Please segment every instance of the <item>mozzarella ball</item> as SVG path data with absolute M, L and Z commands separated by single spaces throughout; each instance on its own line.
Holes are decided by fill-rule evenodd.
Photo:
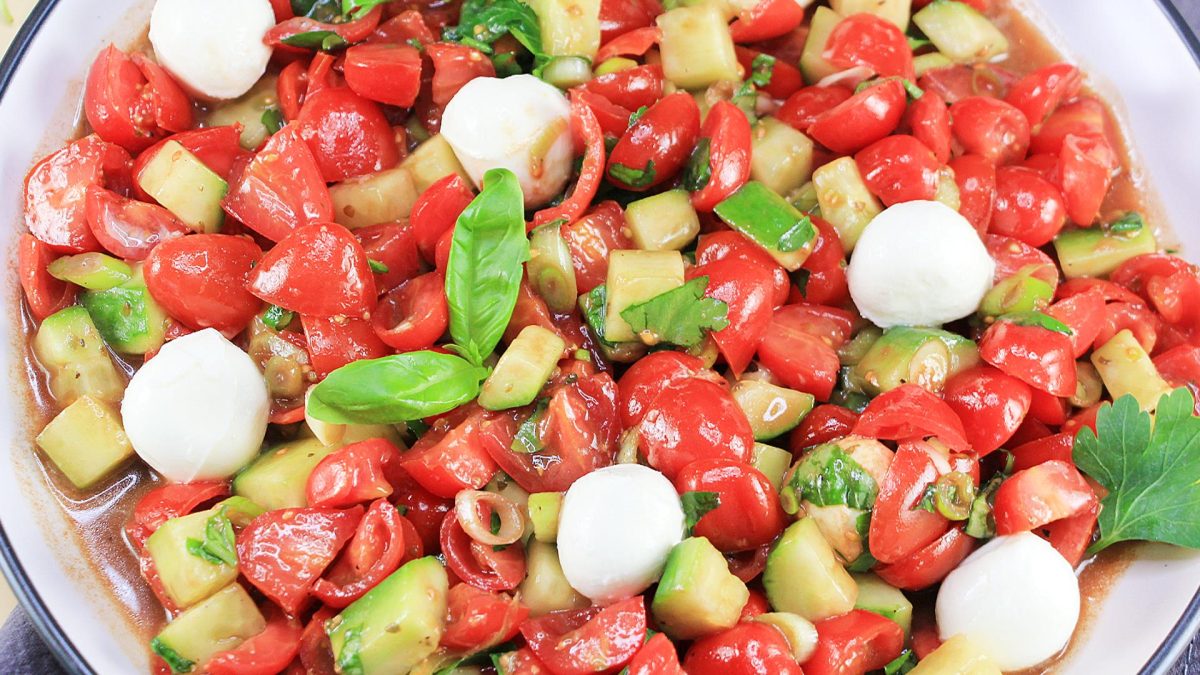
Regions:
M 265 72 L 272 50 L 264 41 L 264 36 L 276 23 L 270 0 L 157 0 L 151 16 L 149 37 L 160 64 L 170 71 L 185 88 L 198 97 L 217 100 L 237 98 L 251 89 Z
M 567 491 L 560 513 L 557 543 L 561 565 L 567 581 L 575 590 L 600 605 L 635 596 L 658 580 L 671 549 L 683 539 L 685 519 L 679 498 L 671 482 L 658 471 L 636 464 L 621 464 L 597 470 L 578 479 Z
M 154 469 L 171 481 L 180 482 L 227 478 L 254 459 L 262 445 L 267 426 L 270 402 L 265 380 L 250 357 L 212 328 L 184 336 L 168 343 L 133 376 L 121 405 L 125 430 L 137 454 Z
M 502 79 L 482 77 L 471 80 L 456 94 L 446 107 L 442 119 L 441 133 L 476 186 L 481 186 L 484 175 L 489 169 L 508 168 L 517 176 L 523 191 L 527 209 L 543 205 L 563 190 L 572 173 L 573 161 L 573 145 L 570 130 L 570 107 L 564 95 L 555 87 L 531 75 L 518 75 Z
M 893 205 L 874 218 L 866 227 L 854 250 L 847 272 L 850 293 L 861 314 L 878 326 L 936 326 L 972 315 L 991 286 L 995 264 L 977 233 L 968 221 L 952 208 L 935 201 L 913 201 Z
M 1049 543 L 1032 533 L 1026 533 L 997 537 L 966 558 L 943 582 L 936 600 L 936 617 L 941 640 L 963 634 L 983 650 L 1006 672 L 1030 668 L 1058 654 L 1068 643 L 1075 629 L 1080 613 L 1080 593 L 1077 579 L 1071 566 Z

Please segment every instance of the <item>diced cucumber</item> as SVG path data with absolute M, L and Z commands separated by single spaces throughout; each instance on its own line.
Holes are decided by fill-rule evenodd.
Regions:
M 815 184 L 810 180 L 798 188 L 787 195 L 788 200 L 799 210 L 803 213 L 811 214 L 819 211 L 819 204 Z
M 558 335 L 547 329 L 533 324 L 524 328 L 510 344 L 498 361 L 492 373 L 483 384 L 478 399 L 479 405 L 489 410 L 504 410 L 523 406 L 532 403 L 553 372 L 566 347 L 565 343 Z
M 538 16 L 541 32 L 543 50 L 550 56 L 579 56 L 593 61 L 600 46 L 601 38 L 600 17 L 600 0 L 532 0 L 529 4 Z
M 1154 411 L 1159 399 L 1171 391 L 1170 385 L 1162 378 L 1152 360 L 1130 330 L 1124 328 L 1101 347 L 1093 352 L 1090 358 L 1114 401 L 1127 393 L 1132 395 L 1144 411 Z
M 123 397 L 126 382 L 113 363 L 100 334 L 85 307 L 75 306 L 61 310 L 43 321 L 33 341 L 33 350 L 38 362 L 48 371 L 50 392 L 59 406 L 67 406 L 83 395 L 112 403 L 119 402 Z
M 983 317 L 996 317 L 1012 313 L 1044 310 L 1054 298 L 1055 287 L 1033 274 L 1041 267 L 1031 264 L 1002 280 L 991 288 L 981 301 L 978 314 Z
M 685 273 L 682 255 L 676 251 L 642 251 L 620 250 L 610 253 L 606 287 L 607 291 L 604 338 L 610 342 L 626 342 L 635 340 L 636 336 L 627 322 L 621 316 L 621 312 L 633 305 L 647 301 L 661 294 L 683 285 Z
M 339 446 L 325 446 L 315 438 L 287 443 L 267 451 L 261 455 L 249 466 L 241 471 L 233 480 L 233 492 L 250 500 L 268 510 L 306 507 L 307 503 L 306 489 L 308 478 L 319 462 L 334 451 Z
M 853 366 L 859 363 L 869 352 L 871 348 L 883 334 L 882 330 L 874 326 L 869 326 L 856 333 L 852 339 L 839 348 L 838 353 L 840 363 L 844 366 Z
M 690 537 L 674 547 L 669 555 L 652 603 L 652 613 L 666 634 L 676 639 L 691 639 L 732 627 L 737 623 L 742 609 L 749 597 L 749 593 L 744 583 L 730 572 L 724 556 L 704 537 Z
M 907 636 L 911 630 L 913 605 L 900 590 L 888 584 L 873 573 L 852 574 L 858 589 L 858 597 L 854 608 L 872 612 L 891 620 L 901 626 Z
M 772 117 L 763 117 L 753 129 L 751 161 L 751 179 L 760 182 L 778 194 L 785 195 L 799 188 L 810 180 L 813 171 L 814 155 L 814 142 L 803 133 Z
M 146 541 L 145 546 L 157 572 L 164 590 L 176 605 L 182 608 L 189 607 L 203 600 L 236 580 L 239 573 L 236 565 L 213 562 L 190 552 L 188 543 L 190 539 L 204 542 L 209 519 L 218 514 L 214 508 L 165 521 Z
M 387 440 L 403 450 L 404 445 L 399 433 L 394 425 L 369 425 L 349 424 L 345 425 L 328 423 L 310 416 L 305 405 L 305 423 L 310 433 L 325 446 L 336 446 L 345 445 L 369 439 L 380 438 Z M 307 400 L 310 389 L 305 394 L 305 404 Z
M 819 637 L 816 628 L 813 623 L 796 614 L 785 612 L 767 612 L 754 617 L 753 620 L 774 626 L 782 632 L 787 640 L 793 656 L 798 663 L 803 663 L 811 658 L 816 649 Z
M 739 380 L 733 387 L 731 392 L 735 400 L 746 415 L 757 440 L 763 440 L 778 437 L 796 427 L 812 409 L 815 399 L 811 394 L 797 391 L 774 385 L 763 380 Z
M 849 16 L 860 13 L 871 13 L 896 25 L 902 32 L 907 29 L 911 13 L 912 0 L 831 0 L 830 4 L 834 11 L 843 16 Z
M 105 342 L 119 353 L 142 355 L 160 348 L 164 344 L 168 317 L 166 313 L 150 294 L 145 283 L 141 267 L 137 266 L 131 279 L 121 285 L 105 290 L 89 290 L 80 295 L 80 302 L 86 309 Z
M 883 210 L 882 205 L 868 189 L 853 157 L 842 157 L 820 167 L 813 173 L 813 182 L 816 188 L 822 217 L 831 224 L 838 233 L 843 245 L 848 253 L 852 251 L 867 224 Z
M 224 220 L 224 213 L 221 203 L 228 191 L 228 183 L 177 141 L 171 140 L 164 143 L 137 175 L 138 184 L 143 190 L 196 232 L 209 233 L 219 232 Z
M 62 473 L 79 489 L 88 488 L 107 476 L 135 453 L 126 435 L 117 410 L 108 402 L 83 395 L 64 409 L 37 435 L 36 442 Z
M 552 58 L 542 71 L 541 78 L 545 81 L 565 91 L 584 84 L 591 80 L 593 76 L 590 57 L 581 56 L 558 56 Z
M 571 252 L 562 235 L 562 226 L 558 223 L 552 223 L 536 228 L 530 235 L 530 259 L 526 264 L 526 274 L 534 289 L 552 311 L 565 314 L 572 311 L 579 296 L 576 277 Z
M 533 540 L 526 545 L 526 576 L 519 587 L 519 591 L 522 602 L 534 617 L 557 611 L 583 608 L 591 605 L 590 600 L 576 592 L 569 584 L 562 570 L 556 547 L 552 544 L 537 540 Z
M 277 81 L 276 76 L 267 76 L 262 79 L 247 93 L 234 101 L 222 104 L 209 114 L 205 126 L 212 127 L 242 125 L 240 144 L 245 150 L 256 150 L 266 141 L 270 134 L 262 118 L 267 109 L 278 106 Z
M 111 256 L 96 251 L 82 254 L 58 258 L 48 265 L 47 270 L 51 276 L 80 286 L 90 290 L 106 290 L 127 282 L 133 277 L 133 270 L 127 263 Z
M 752 465 L 767 477 L 776 491 L 780 490 L 785 475 L 792 462 L 792 454 L 788 451 L 777 447 L 756 442 L 752 451 Z
M 820 80 L 841 70 L 827 61 L 823 57 L 829 37 L 843 17 L 839 13 L 827 7 L 821 6 L 816 9 L 811 19 L 808 35 L 803 50 L 800 62 L 800 66 L 805 79 L 810 84 L 814 84 Z
M 950 354 L 950 368 L 947 377 L 952 377 L 979 364 L 980 360 L 978 346 L 975 342 L 963 336 L 943 330 L 935 330 L 936 334 L 946 343 Z
M 1061 233 L 1054 239 L 1054 246 L 1064 274 L 1069 279 L 1083 277 L 1105 277 L 1126 261 L 1140 255 L 1154 253 L 1157 249 L 1157 242 L 1151 227 L 1144 225 L 1132 230 L 1116 231 L 1103 227 L 1068 230 Z
M 560 511 L 564 494 L 560 492 L 541 492 L 530 494 L 528 500 L 528 513 L 533 529 L 534 538 L 539 542 L 550 543 L 556 542 L 558 529 Z
M 959 634 L 952 637 L 926 656 L 910 671 L 908 675 L 1001 675 L 1001 670 L 995 662 L 987 653 L 972 642 L 970 638 L 963 634 Z
M 329 190 L 336 222 L 350 229 L 360 228 L 380 224 L 407 221 L 419 194 L 411 171 L 401 166 L 380 172 L 350 179 L 334 185 Z
M 761 183 L 749 181 L 715 207 L 714 211 L 724 222 L 757 242 L 781 265 L 789 271 L 795 271 L 801 267 L 815 247 L 816 231 L 809 217 L 801 212 L 781 196 Z
M 678 7 L 658 16 L 657 23 L 662 32 L 660 48 L 664 73 L 667 79 L 679 88 L 691 90 L 702 89 L 720 81 L 740 81 L 740 69 L 726 18 L 716 6 L 706 4 L 689 7 Z
M 416 148 L 401 164 L 401 168 L 410 172 L 417 195 L 424 193 L 432 185 L 448 175 L 457 174 L 471 185 L 471 180 L 461 165 L 449 143 L 440 134 L 431 137 Z
M 833 550 L 822 535 L 815 521 L 810 518 L 804 518 L 790 525 L 769 553 L 762 580 L 769 602 L 774 610 L 795 613 L 811 622 L 845 613 L 854 608 L 858 592 L 855 581 L 837 561 Z
M 329 623 L 328 633 L 337 670 L 342 673 L 358 673 L 362 675 L 390 675 L 396 673 L 408 673 L 412 667 L 435 652 L 444 630 L 447 605 L 448 577 L 442 564 L 434 557 L 426 557 L 407 563 L 345 609 Z
M 955 65 L 949 58 L 937 52 L 931 52 L 924 54 L 914 56 L 914 72 L 916 77 L 919 78 L 930 71 Z
M 682 250 L 696 238 L 700 231 L 699 217 L 692 205 L 689 194 L 680 188 L 631 202 L 626 210 L 625 216 L 633 241 L 639 249 L 652 251 L 667 250 Z
M 175 673 L 190 672 L 195 666 L 202 665 L 217 653 L 235 648 L 243 642 L 265 630 L 266 622 L 248 593 L 238 584 L 232 583 L 173 619 L 151 642 L 152 651 L 165 659 Z
M 951 356 L 949 348 L 936 329 L 897 327 L 888 330 L 873 344 L 866 354 L 851 370 L 851 381 L 873 396 L 896 388 L 905 384 L 916 384 L 934 393 L 940 392 L 944 386 L 951 369 Z
M 594 75 L 597 77 L 622 71 L 631 69 L 639 66 L 638 62 L 632 59 L 621 57 L 613 57 L 600 64 L 595 68 Z
M 941 54 L 957 63 L 985 63 L 1008 52 L 1009 44 L 1004 34 L 985 16 L 969 5 L 953 0 L 940 0 L 926 6 L 912 17 L 913 21 L 929 39 Z

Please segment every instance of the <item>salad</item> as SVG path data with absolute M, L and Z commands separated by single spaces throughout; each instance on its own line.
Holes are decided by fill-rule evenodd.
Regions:
M 27 176 L 19 265 L 36 376 L 55 409 L 36 440 L 58 490 L 88 496 L 132 474 L 149 484 L 121 503 L 124 540 L 164 611 L 144 618 L 152 671 L 167 673 L 525 674 L 976 674 L 1051 669 L 1081 621 L 1079 570 L 1120 542 L 1155 541 L 1200 549 L 1200 270 L 1163 246 L 1161 226 L 1139 209 L 1118 127 L 1076 66 L 1030 50 L 1038 36 L 1001 0 L 173 0 L 156 0 L 146 49 L 104 48 L 85 83 L 86 133 L 38 162 Z

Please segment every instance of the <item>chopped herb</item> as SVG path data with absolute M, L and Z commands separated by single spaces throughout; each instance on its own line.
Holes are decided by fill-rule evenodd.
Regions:
M 690 192 L 696 192 L 702 190 L 710 181 L 712 176 L 711 157 L 711 142 L 709 138 L 701 137 L 691 155 L 683 177 L 683 187 Z
M 368 13 L 377 6 L 385 4 L 392 0 L 343 0 L 342 5 L 342 13 L 347 17 L 353 19 L 357 19 Z
M 905 78 L 901 78 L 901 82 L 909 98 L 913 100 L 918 100 L 924 95 L 924 91 L 915 83 Z
M 720 500 L 717 492 L 691 491 L 682 493 L 680 498 L 685 516 L 685 524 L 687 536 L 691 536 L 693 529 L 700 519 L 707 514 L 720 506 Z
M 773 77 L 773 72 L 777 59 L 773 56 L 766 54 L 759 54 L 752 60 L 750 81 L 757 87 L 762 88 L 770 85 Z
M 752 124 L 757 121 L 757 114 L 758 94 L 751 81 L 746 81 L 740 87 L 732 96 L 730 102 L 739 108 L 747 117 Z
M 653 160 L 648 160 L 644 168 L 640 169 L 630 167 L 620 163 L 615 163 L 609 167 L 609 175 L 631 188 L 643 188 L 652 184 L 656 177 L 656 173 Z
M 539 398 L 535 405 L 534 409 L 518 428 L 511 445 L 511 450 L 516 453 L 531 454 L 542 450 L 544 446 L 538 432 L 538 426 L 549 404 L 549 398 Z
M 325 51 L 333 51 L 350 45 L 347 41 L 334 31 L 324 30 L 316 30 L 297 34 L 281 39 L 282 43 L 295 47 Z
M 260 118 L 269 135 L 273 135 L 282 129 L 285 124 L 281 111 L 276 107 L 267 107 Z
M 606 346 L 611 346 L 615 344 L 605 339 L 606 309 L 606 284 L 600 284 L 580 299 L 580 307 L 584 318 L 592 332 L 601 343 Z
M 341 0 L 290 0 L 294 16 L 310 18 L 323 23 L 332 23 L 344 21 Z
M 807 501 L 819 507 L 843 505 L 853 509 L 866 511 L 873 505 L 878 493 L 878 486 L 869 473 L 841 447 L 833 444 L 825 444 L 810 452 L 797 466 L 790 481 L 781 490 L 781 498 L 785 511 L 791 514 L 798 513 L 801 501 Z
M 656 296 L 645 302 L 630 306 L 621 312 L 621 316 L 644 343 L 653 345 L 665 342 L 684 347 L 693 347 L 704 339 L 705 331 L 718 331 L 728 326 L 728 306 L 722 301 L 704 296 L 709 279 L 706 275 L 694 279 L 679 287 Z
M 156 636 L 150 643 L 151 650 L 165 661 L 174 673 L 187 673 L 192 671 L 194 667 L 194 662 L 182 656 Z
M 1041 312 L 1030 311 L 1013 313 L 1000 316 L 998 320 L 1021 326 L 1027 326 L 1038 327 L 1068 335 L 1073 335 L 1072 329 L 1062 322 Z
M 410 38 L 405 42 L 416 49 L 421 52 L 425 52 L 425 48 L 421 41 L 416 38 Z
M 513 76 L 521 73 L 521 68 L 517 61 L 515 53 L 510 52 L 492 54 L 491 59 L 498 78 L 503 78 Z
M 232 566 L 237 566 L 236 539 L 232 523 L 226 514 L 223 506 L 218 512 L 209 518 L 206 524 L 204 541 L 190 537 L 186 542 L 187 550 L 191 555 L 201 558 L 210 563 L 216 565 L 224 564 Z
M 910 50 L 915 51 L 932 44 L 932 42 L 925 38 L 916 38 L 911 36 L 907 36 L 907 40 Z
M 1146 226 L 1143 218 L 1138 212 L 1128 212 L 1108 225 L 1109 231 L 1115 233 L 1134 233 L 1139 232 Z
M 488 54 L 492 53 L 492 45 L 503 36 L 510 34 L 535 57 L 535 73 L 550 60 L 543 48 L 540 23 L 537 15 L 529 5 L 519 0 L 467 0 L 462 5 L 459 25 L 446 27 L 443 31 L 443 39 L 477 48 Z
M 368 259 L 368 264 L 372 272 L 379 274 L 387 274 L 389 271 L 389 267 L 385 263 L 372 259 Z
M 884 675 L 903 675 L 909 672 L 915 668 L 917 664 L 917 658 L 914 651 L 910 649 L 905 649 L 897 658 L 886 664 L 883 670 Z
M 971 505 L 964 531 L 967 535 L 977 539 L 987 539 L 995 536 L 995 524 L 993 512 L 993 506 L 996 492 L 1003 481 L 1008 476 L 1008 472 L 1001 472 L 992 478 L 976 495 Z
M 295 314 L 290 311 L 276 305 L 269 305 L 267 309 L 262 316 L 263 323 L 273 330 L 278 331 L 282 330 L 288 326 L 294 318 Z
M 640 106 L 636 111 L 631 114 L 629 119 L 628 126 L 631 127 L 639 121 L 645 114 L 649 110 L 648 106 Z
M 790 275 L 792 283 L 797 289 L 801 296 L 806 298 L 807 287 L 811 274 L 810 270 L 804 269 L 800 269 Z

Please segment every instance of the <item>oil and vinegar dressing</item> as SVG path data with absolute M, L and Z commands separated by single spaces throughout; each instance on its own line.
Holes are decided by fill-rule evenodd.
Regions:
M 74 539 L 98 577 L 105 580 L 120 605 L 125 608 L 131 631 L 147 640 L 165 624 L 168 616 L 140 575 L 138 557 L 124 535 L 124 526 L 140 497 L 163 481 L 139 461 L 132 461 L 99 488 L 85 493 L 74 488 L 37 450 L 31 437 L 25 451 L 38 453 L 41 472 L 26 479 L 44 483 L 75 525 Z M 1086 638 L 1089 625 L 1100 611 L 1110 586 L 1134 559 L 1137 545 L 1117 545 L 1095 558 L 1085 561 L 1079 574 L 1082 600 L 1082 618 L 1071 643 L 1059 658 L 1020 674 L 1035 675 L 1053 672 L 1057 663 Z M 1015 5 L 1005 0 L 993 3 L 992 17 L 1010 40 L 1010 50 L 1006 60 L 998 64 L 1021 75 L 1062 57 Z M 1129 211 L 1158 214 L 1150 192 L 1132 165 L 1124 139 L 1120 137 L 1122 165 L 1102 208 L 1102 219 L 1107 220 Z M 40 429 L 57 411 L 47 388 L 45 373 L 37 363 L 26 340 L 23 372 L 28 373 L 28 416 L 31 429 Z M 913 596 L 918 621 L 932 621 L 933 591 Z M 23 312 L 16 329 L 30 337 L 37 328 L 27 312 Z M 141 362 L 114 355 L 114 362 L 130 377 Z M 273 429 L 267 442 L 280 442 L 296 429 Z M 1150 220 L 1158 230 L 1166 230 L 1165 224 L 1156 218 Z M 149 47 L 146 40 L 134 46 Z

